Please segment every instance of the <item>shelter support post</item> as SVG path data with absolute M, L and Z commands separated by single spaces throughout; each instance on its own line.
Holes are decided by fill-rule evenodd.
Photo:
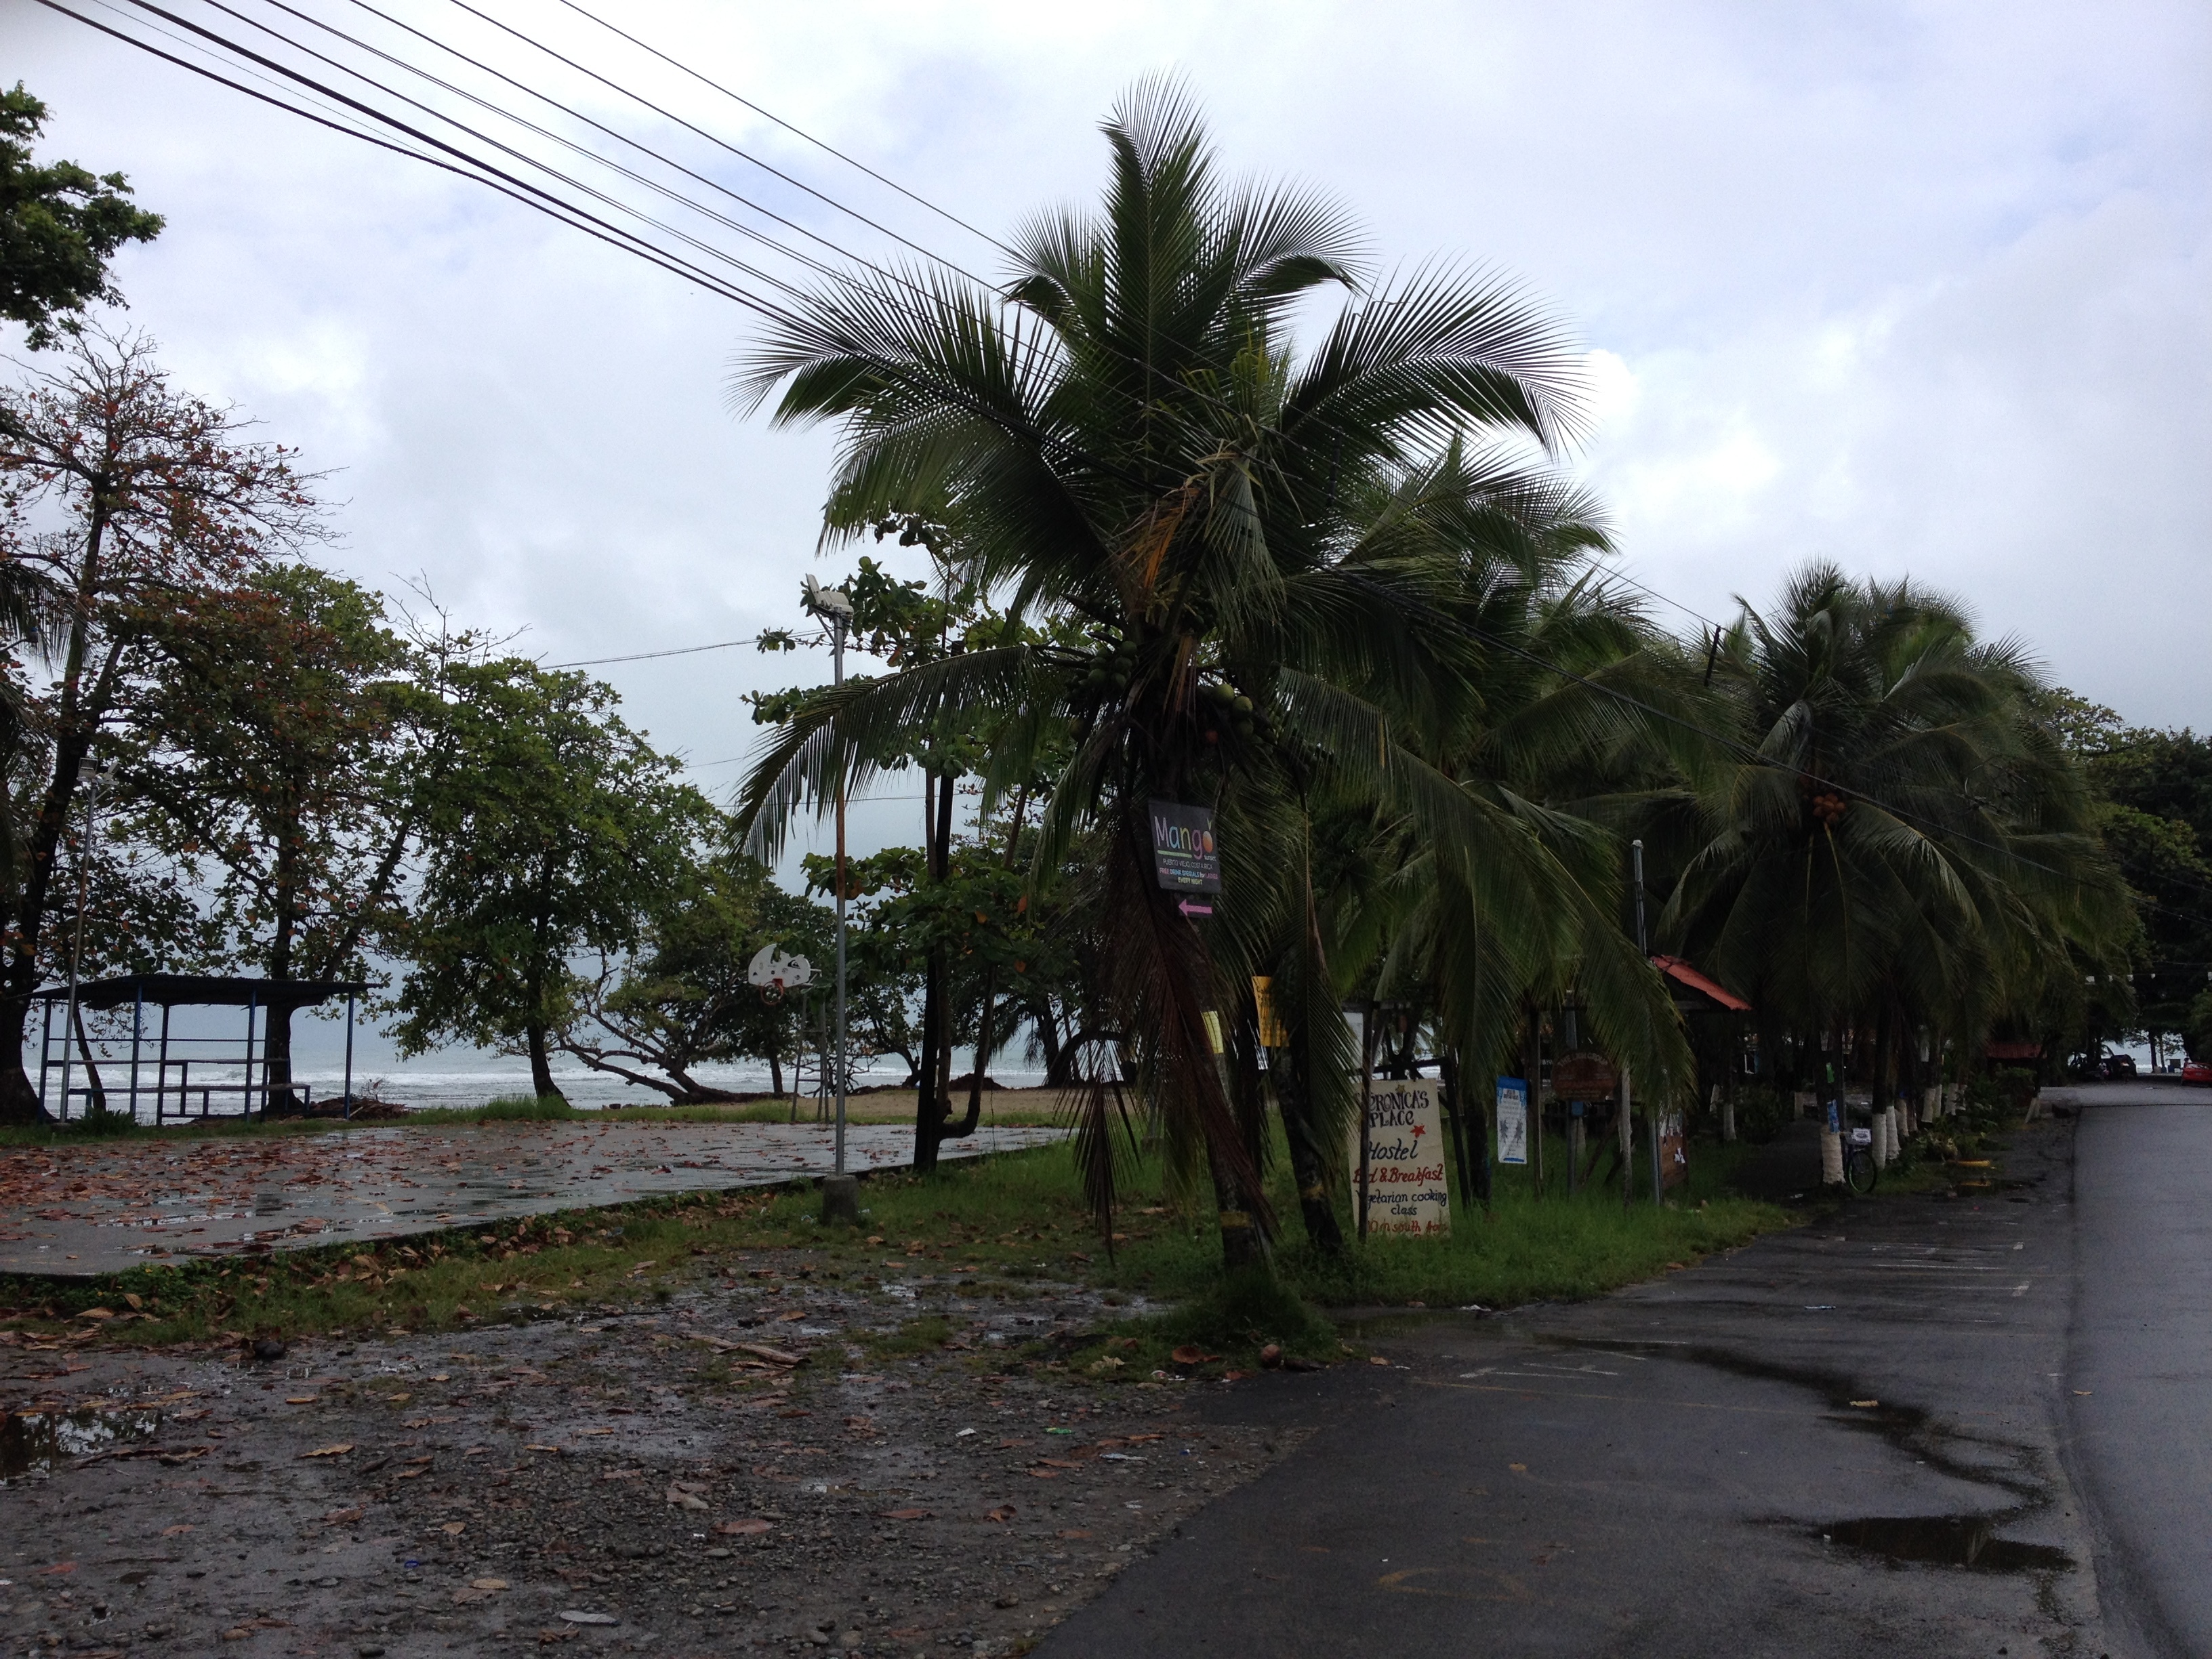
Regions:
M 137 1118 L 140 1066 L 144 1003 L 142 988 L 134 997 L 134 1018 L 129 1089 L 130 1111 L 132 1121 L 136 1123 Z

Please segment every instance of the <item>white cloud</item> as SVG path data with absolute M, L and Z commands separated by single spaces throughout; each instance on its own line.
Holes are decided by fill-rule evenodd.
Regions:
M 1177 66 L 1207 103 L 1234 168 L 1300 176 L 1353 204 L 1385 266 L 1439 251 L 1494 261 L 1520 276 L 1580 328 L 1604 424 L 1577 463 L 1609 497 L 1628 569 L 1705 612 L 1767 593 L 1791 562 L 1814 553 L 1953 587 L 2038 644 L 2065 679 L 2142 719 L 2212 725 L 2196 641 L 2206 611 L 2212 297 L 2205 11 L 2191 5 L 1876 4 L 1845 9 L 1519 3 L 1013 5 L 854 3 L 743 9 L 640 0 L 623 23 L 999 234 L 1043 204 L 1092 196 L 1105 165 L 1096 120 L 1137 74 Z M 747 316 L 484 191 L 307 127 L 120 49 L 22 0 L 0 0 L 11 67 L 54 106 L 53 151 L 129 173 L 172 228 L 120 265 L 135 310 L 188 386 L 242 403 L 337 477 L 347 568 L 378 582 L 422 568 L 463 615 L 529 634 L 556 661 L 735 636 L 792 616 L 834 442 L 728 416 L 721 382 Z M 647 63 L 551 9 L 510 9 L 559 47 L 987 275 L 997 252 L 668 68 Z M 423 3 L 406 14 L 660 145 L 827 237 L 883 249 L 873 232 L 478 27 Z M 735 652 L 611 670 L 641 722 L 704 760 L 741 753 L 752 738 L 737 694 L 794 669 Z

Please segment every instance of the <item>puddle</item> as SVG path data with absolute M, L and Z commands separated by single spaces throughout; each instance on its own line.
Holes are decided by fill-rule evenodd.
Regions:
M 1954 1565 L 1983 1571 L 2013 1572 L 2072 1568 L 2074 1559 L 2062 1549 L 1999 1538 L 1996 1534 L 2008 1515 L 1982 1515 L 1942 1516 L 1866 1517 L 1833 1522 L 1815 1529 L 1814 1536 L 1882 1557 L 1892 1561 Z
M 64 1412 L 0 1415 L 0 1483 L 18 1479 L 30 1473 L 49 1471 L 58 1461 L 82 1456 L 148 1439 L 159 1429 L 162 1415 L 157 1409 L 125 1407 L 111 1409 L 88 1407 Z

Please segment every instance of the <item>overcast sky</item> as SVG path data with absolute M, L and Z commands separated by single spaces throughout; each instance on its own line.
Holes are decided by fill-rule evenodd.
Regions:
M 990 232 L 1049 202 L 1095 196 L 1104 168 L 1097 120 L 1135 76 L 1174 69 L 1208 108 L 1231 168 L 1302 178 L 1355 209 L 1382 267 L 1444 253 L 1509 270 L 1570 324 L 1587 351 L 1603 421 L 1575 461 L 1609 501 L 1626 572 L 1716 617 L 1812 554 L 1962 594 L 1990 631 L 2025 635 L 2060 680 L 2142 722 L 2212 726 L 2206 634 L 2212 611 L 2212 9 L 2198 3 L 1711 5 L 936 4 L 716 6 L 633 0 L 609 12 L 647 40 Z M 462 620 L 509 630 L 554 663 L 727 639 L 795 621 L 795 588 L 814 551 L 830 439 L 729 415 L 722 382 L 750 328 L 745 313 L 482 189 L 252 103 L 22 0 L 0 0 L 1 68 L 53 106 L 46 153 L 125 172 L 169 229 L 118 264 L 132 308 L 185 387 L 240 404 L 335 476 L 337 566 L 389 590 L 419 571 Z M 996 273 L 994 249 L 543 0 L 483 0 L 488 9 L 975 270 Z M 880 251 L 881 237 L 433 0 L 389 0 L 395 13 L 763 200 L 845 246 Z M 755 737 L 738 694 L 801 674 L 744 650 L 608 667 L 633 716 L 723 789 Z M 302 1 L 347 29 L 375 24 L 343 0 Z

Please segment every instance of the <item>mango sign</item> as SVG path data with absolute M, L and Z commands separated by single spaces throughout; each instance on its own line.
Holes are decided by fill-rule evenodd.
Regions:
M 1448 1235 L 1450 1224 L 1446 1154 L 1437 1080 L 1414 1079 L 1401 1080 L 1375 1080 L 1370 1086 L 1366 1119 L 1369 1173 L 1368 1227 L 1371 1234 Z M 1359 1147 L 1355 1129 L 1349 1152 L 1356 1198 L 1359 1175 Z

